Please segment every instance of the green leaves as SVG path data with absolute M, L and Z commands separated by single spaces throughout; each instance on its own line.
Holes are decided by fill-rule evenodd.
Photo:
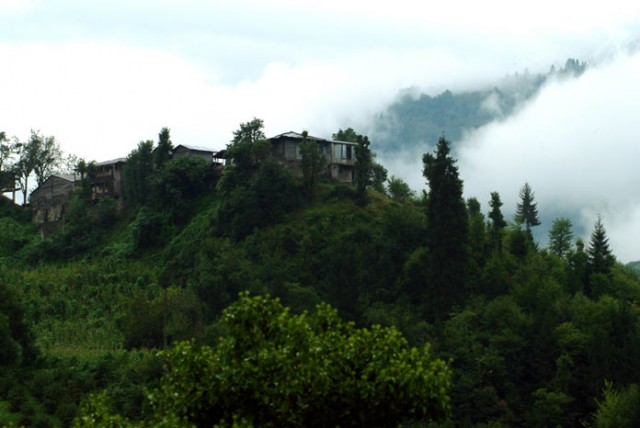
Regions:
M 406 341 L 396 329 L 375 326 L 370 329 L 360 329 L 340 319 L 336 311 L 327 305 L 319 305 L 315 313 L 294 315 L 277 300 L 267 297 L 250 297 L 244 292 L 238 301 L 225 310 L 221 322 L 225 334 L 216 348 L 198 347 L 192 342 L 184 342 L 161 354 L 167 368 L 160 387 L 148 396 L 154 410 L 153 424 L 167 419 L 202 426 L 224 421 L 249 421 L 258 426 L 395 426 L 404 421 L 442 420 L 450 411 L 448 392 L 451 387 L 451 372 L 443 361 L 432 357 L 428 346 L 418 349 L 408 347 Z

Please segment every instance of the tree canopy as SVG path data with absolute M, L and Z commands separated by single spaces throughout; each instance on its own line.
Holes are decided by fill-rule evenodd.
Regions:
M 534 194 L 528 182 L 526 182 L 521 189 L 519 194 L 520 202 L 518 202 L 515 216 L 515 220 L 517 224 L 525 225 L 525 230 L 530 237 L 531 235 L 531 228 L 541 224 L 538 215 L 537 205 L 534 201 Z
M 214 349 L 184 342 L 163 353 L 165 371 L 160 387 L 149 395 L 154 414 L 149 423 L 163 425 L 179 422 L 183 424 L 197 426 L 226 425 L 234 421 L 264 427 L 395 426 L 403 422 L 443 420 L 450 411 L 448 392 L 451 385 L 451 373 L 444 362 L 432 356 L 428 345 L 421 348 L 410 348 L 397 329 L 374 326 L 369 329 L 358 329 L 353 324 L 342 321 L 335 310 L 321 304 L 313 314 L 293 314 L 275 299 L 242 295 L 239 300 L 224 311 L 222 319 L 225 335 Z M 97 400 L 88 406 L 76 421 L 76 426 L 91 426 L 90 421 L 116 421 L 119 417 L 109 414 L 104 405 Z
M 459 177 L 455 159 L 450 156 L 450 143 L 442 136 L 438 142 L 435 154 L 428 153 L 423 156 L 423 174 L 427 181 L 429 188 L 427 207 L 427 277 L 426 281 L 427 293 L 426 300 L 429 304 L 431 316 L 442 318 L 464 294 L 467 259 L 468 225 L 466 205 L 462 196 L 463 184 Z
M 313 199 L 315 193 L 315 189 L 318 176 L 324 172 L 326 165 L 326 159 L 320 147 L 317 142 L 309 139 L 307 131 L 303 131 L 303 140 L 300 144 L 301 166 L 303 178 L 303 184 L 305 192 L 308 198 Z
M 597 220 L 596 220 L 587 251 L 588 257 L 588 268 L 590 274 L 608 274 L 615 262 L 615 259 L 611 251 L 606 233 L 606 231 L 602 222 L 602 217 L 598 216 Z
M 571 249 L 573 237 L 572 224 L 570 220 L 566 218 L 559 218 L 554 220 L 552 227 L 549 232 L 549 250 L 553 253 L 560 257 L 565 257 Z

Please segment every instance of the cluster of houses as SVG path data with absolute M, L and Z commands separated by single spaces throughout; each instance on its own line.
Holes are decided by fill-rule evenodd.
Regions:
M 326 175 L 341 183 L 352 183 L 354 178 L 355 149 L 356 143 L 323 139 L 294 132 L 287 132 L 268 139 L 271 145 L 272 155 L 292 171 L 295 176 L 302 176 L 300 144 L 306 139 L 317 143 L 326 160 Z M 62 221 L 70 203 L 74 190 L 80 182 L 79 176 L 57 174 L 51 176 L 40 186 L 31 193 L 29 199 L 33 223 L 47 229 L 53 228 Z M 111 197 L 121 202 L 124 200 L 124 189 L 123 168 L 126 162 L 126 157 L 98 163 L 95 178 L 91 180 L 92 199 L 97 201 L 106 197 Z M 182 156 L 195 156 L 203 158 L 221 170 L 228 161 L 225 157 L 225 151 L 215 151 L 208 148 L 188 145 L 177 145 L 171 152 L 172 159 Z

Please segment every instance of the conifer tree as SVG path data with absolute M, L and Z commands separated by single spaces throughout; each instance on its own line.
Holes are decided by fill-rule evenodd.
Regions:
M 152 140 L 142 141 L 138 144 L 137 148 L 130 152 L 123 169 L 123 179 L 125 183 L 125 193 L 127 197 L 127 203 L 131 206 L 143 206 L 147 201 L 150 194 L 150 179 L 153 172 L 153 141 Z
M 541 224 L 538 215 L 537 205 L 534 201 L 534 194 L 529 184 L 526 182 L 519 193 L 520 201 L 517 205 L 515 220 L 517 224 L 525 226 L 525 231 L 532 243 L 533 241 L 533 237 L 531 233 L 531 228 Z
M 357 146 L 354 147 L 356 160 L 354 166 L 354 179 L 356 187 L 356 191 L 360 201 L 362 202 L 366 202 L 366 188 L 371 185 L 372 181 L 371 175 L 373 164 L 371 151 L 369 148 L 370 143 L 368 137 L 359 135 L 357 138 Z
M 442 136 L 437 144 L 436 155 L 428 153 L 423 156 L 423 174 L 429 185 L 429 196 L 427 204 L 427 242 L 428 252 L 426 308 L 428 312 L 427 316 L 440 319 L 446 315 L 455 303 L 459 302 L 463 296 L 467 263 L 468 220 L 465 202 L 462 196 L 463 184 L 459 177 L 455 159 L 451 157 L 449 142 Z
M 587 251 L 588 260 L 587 265 L 588 275 L 599 274 L 608 274 L 616 261 L 609 247 L 608 239 L 606 235 L 606 231 L 602 223 L 602 217 L 598 215 Z
M 471 282 L 480 276 L 481 268 L 485 263 L 487 244 L 487 238 L 485 218 L 481 210 L 481 204 L 477 199 L 473 197 L 467 200 L 467 205 L 469 220 L 468 239 L 469 243 L 468 258 L 468 277 Z
M 525 231 L 530 232 L 531 227 L 540 225 L 540 221 L 538 217 L 537 203 L 534 203 L 534 193 L 527 181 L 519 192 L 520 201 L 517 205 L 517 208 L 515 217 L 516 223 L 525 225 Z
M 497 250 L 499 254 L 502 250 L 502 233 L 507 224 L 501 211 L 502 203 L 498 192 L 491 192 L 491 199 L 489 204 L 491 209 L 489 213 L 489 217 L 491 221 L 489 230 L 490 240 L 493 249 Z
M 566 257 L 571 248 L 573 238 L 572 225 L 570 220 L 565 218 L 559 218 L 554 221 L 552 227 L 549 232 L 549 250 L 553 253 L 560 257 Z

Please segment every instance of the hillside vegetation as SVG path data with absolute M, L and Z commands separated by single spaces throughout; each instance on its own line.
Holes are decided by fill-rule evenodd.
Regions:
M 539 222 L 533 189 L 525 182 L 513 222 L 502 217 L 500 194 L 478 195 L 487 201 L 462 200 L 462 184 L 445 138 L 423 159 L 429 192 L 418 197 L 399 179 L 381 180 L 381 170 L 367 154 L 368 141 L 360 137 L 355 186 L 339 185 L 322 177 L 298 179 L 264 150 L 260 121 L 243 124 L 229 148 L 234 164 L 218 177 L 204 160 L 191 158 L 145 162 L 151 151 L 141 143 L 128 157 L 141 180 L 127 189 L 128 208 L 119 212 L 114 201 L 91 202 L 80 192 L 75 196 L 64 229 L 43 239 L 20 210 L 3 201 L 0 229 L 0 423 L 33 426 L 394 426 L 604 426 L 629 427 L 640 424 L 640 309 L 640 281 L 636 273 L 614 261 L 602 219 L 595 219 L 590 242 L 574 241 L 569 220 L 557 219 L 551 230 L 549 248 L 538 248 L 530 232 Z

